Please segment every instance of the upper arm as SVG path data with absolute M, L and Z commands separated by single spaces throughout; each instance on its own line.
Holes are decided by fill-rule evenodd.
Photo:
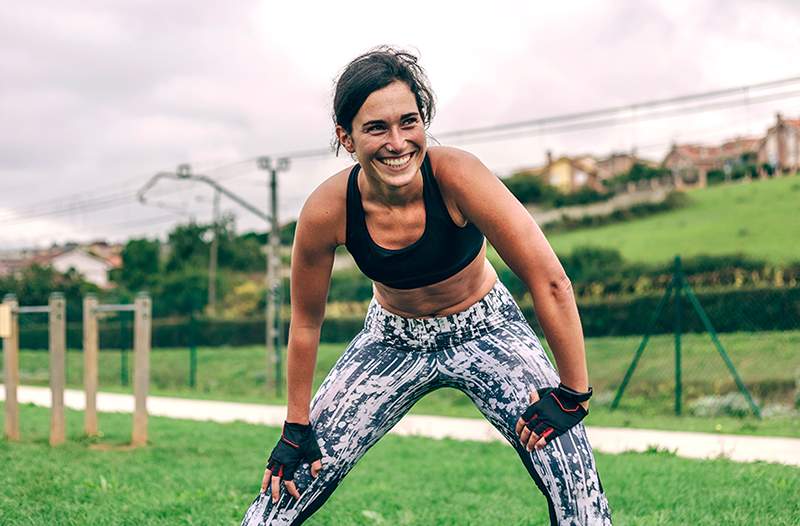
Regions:
M 431 160 L 438 181 L 454 199 L 463 216 L 478 227 L 508 266 L 532 289 L 535 285 L 561 281 L 565 276 L 563 268 L 543 233 L 530 214 L 500 180 L 476 157 L 466 152 L 452 148 L 436 148 Z
M 299 216 L 292 251 L 291 278 L 291 327 L 321 327 L 324 316 L 336 246 L 338 245 L 339 231 L 342 226 L 341 205 L 332 184 L 325 182 L 307 199 Z

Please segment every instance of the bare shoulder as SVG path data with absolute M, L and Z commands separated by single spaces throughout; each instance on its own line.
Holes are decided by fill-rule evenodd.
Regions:
M 475 155 L 457 148 L 444 146 L 435 146 L 428 149 L 431 166 L 438 182 L 448 187 L 457 187 L 471 184 L 492 174 Z
M 307 198 L 302 208 L 298 222 L 298 229 L 302 229 L 305 236 L 317 243 L 330 244 L 334 246 L 344 243 L 344 237 L 346 217 L 346 203 L 347 181 L 351 167 L 338 172 L 321 183 Z

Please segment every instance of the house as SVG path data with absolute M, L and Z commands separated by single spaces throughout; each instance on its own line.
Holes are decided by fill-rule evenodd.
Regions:
M 61 273 L 65 273 L 71 269 L 73 269 L 83 276 L 85 280 L 103 288 L 109 288 L 108 271 L 120 265 L 115 265 L 115 260 L 119 259 L 118 255 L 113 255 L 108 259 L 101 257 L 92 253 L 87 249 L 74 244 L 70 244 L 64 247 L 39 250 L 29 250 L 6 254 L 0 257 L 0 276 L 18 275 L 25 269 L 33 265 L 48 266 Z
M 596 160 L 592 156 L 586 155 L 571 157 L 563 156 L 555 160 L 553 159 L 552 152 L 547 150 L 547 162 L 544 166 L 523 170 L 519 173 L 543 178 L 546 183 L 555 187 L 563 193 L 571 193 L 586 187 L 593 189 L 599 192 L 605 192 L 606 190 L 597 178 Z
M 662 162 L 662 166 L 670 170 L 673 175 L 674 184 L 676 188 L 695 187 L 707 187 L 707 175 L 709 171 L 720 168 L 719 162 L 720 148 L 715 146 L 707 146 L 696 144 L 685 144 L 679 145 L 674 143 Z
M 662 166 L 671 171 L 676 188 L 695 187 L 707 187 L 708 173 L 713 170 L 720 170 L 729 173 L 734 166 L 754 162 L 761 142 L 759 138 L 747 137 L 737 137 L 718 146 L 694 144 L 685 144 L 679 145 L 674 143 L 662 162 Z
M 785 119 L 779 112 L 776 116 L 776 124 L 767 130 L 767 134 L 762 141 L 757 153 L 757 161 L 760 168 L 760 176 L 775 173 L 783 174 L 800 171 L 800 119 Z
M 59 252 L 53 253 L 35 258 L 35 262 L 43 266 L 49 265 L 55 270 L 61 273 L 65 273 L 71 269 L 73 269 L 83 276 L 85 280 L 96 285 L 101 288 L 109 288 L 108 272 L 114 267 L 109 261 L 94 255 L 80 247 L 75 247 Z

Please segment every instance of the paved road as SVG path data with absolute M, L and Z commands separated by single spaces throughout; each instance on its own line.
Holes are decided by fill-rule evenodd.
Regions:
M 654 447 L 675 451 L 678 456 L 693 458 L 715 458 L 723 456 L 737 462 L 762 461 L 800 466 L 800 439 L 700 433 L 622 428 L 609 428 L 589 426 L 587 430 L 594 449 L 606 453 L 618 453 L 626 451 L 641 451 Z M 285 415 L 285 407 L 277 406 L 151 396 L 147 400 L 150 415 L 174 418 L 221 422 L 241 421 L 254 424 L 281 426 Z M 407 415 L 391 432 L 399 435 L 457 439 L 486 442 L 503 440 L 497 431 L 485 420 L 433 416 Z M 100 392 L 98 396 L 97 407 L 100 412 L 133 412 L 133 395 Z M 22 386 L 18 391 L 19 402 L 49 407 L 51 401 L 49 388 Z M 67 407 L 78 410 L 84 409 L 83 391 L 67 389 L 65 393 L 65 403 Z M 5 400 L 5 391 L 0 383 L 0 400 Z

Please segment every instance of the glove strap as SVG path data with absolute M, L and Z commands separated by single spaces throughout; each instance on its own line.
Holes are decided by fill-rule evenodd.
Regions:
M 585 402 L 591 398 L 593 393 L 592 387 L 590 386 L 587 392 L 579 392 L 572 389 L 560 383 L 558 387 L 559 392 L 565 394 L 572 401 L 579 403 Z

